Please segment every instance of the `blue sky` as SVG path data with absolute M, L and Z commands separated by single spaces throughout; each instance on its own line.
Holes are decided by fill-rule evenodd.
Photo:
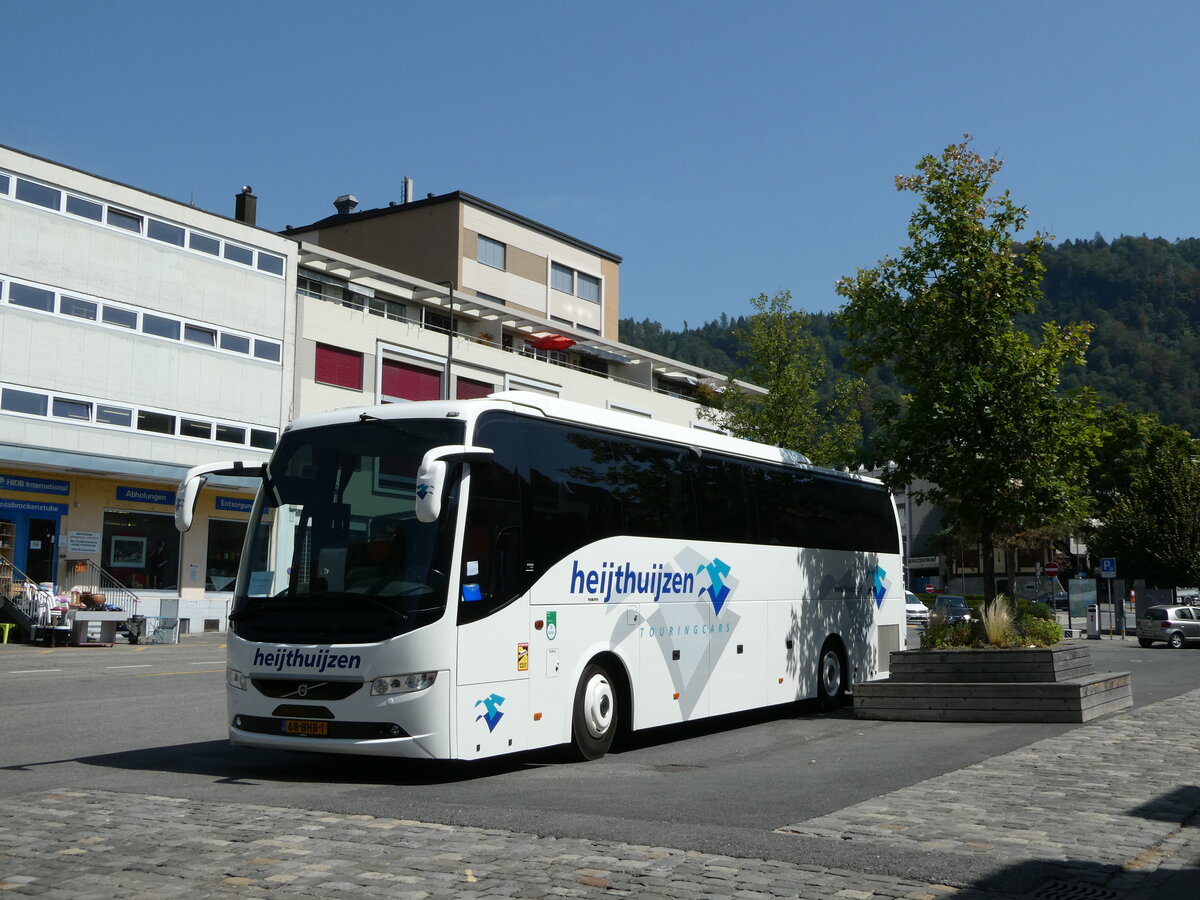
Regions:
M 999 182 L 1030 212 L 1030 226 L 1063 239 L 1143 233 L 1172 239 L 1200 235 L 1200 118 L 1197 114 L 1199 5 L 1191 2 L 761 2 L 427 2 L 131 2 L 8 2 L 2 5 L 6 48 L 0 56 L 0 143 L 230 216 L 239 187 L 250 183 L 259 198 L 259 225 L 276 230 L 331 215 L 333 198 L 351 192 L 365 209 L 398 200 L 404 176 L 414 179 L 416 197 L 461 189 L 621 255 L 621 314 L 676 327 L 749 312 L 749 297 L 788 288 L 799 307 L 829 311 L 840 304 L 832 283 L 902 246 L 914 196 L 895 192 L 892 178 L 970 132 L 977 150 L 1006 160 Z

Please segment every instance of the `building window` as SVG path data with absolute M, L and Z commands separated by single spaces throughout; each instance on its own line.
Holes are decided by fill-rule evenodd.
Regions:
M 582 299 L 592 302 L 599 303 L 601 299 L 600 281 L 598 277 L 586 274 L 561 264 L 551 263 L 551 285 L 555 290 L 574 295 Z
M 247 527 L 246 522 L 209 519 L 206 567 L 206 590 L 220 592 L 232 592 Z
M 460 377 L 456 379 L 456 395 L 457 399 L 473 399 L 486 397 L 496 390 L 495 386 L 491 384 Z
M 600 303 L 600 279 L 583 273 L 577 273 L 577 278 L 576 295 L 582 299 L 592 302 Z
M 141 217 L 136 215 L 113 207 L 109 207 L 107 213 L 107 222 L 111 225 L 132 232 L 140 234 L 142 229 L 142 221 Z
M 136 312 L 116 307 L 107 306 L 103 306 L 102 321 L 107 324 L 134 329 L 136 329 L 138 316 Z
M 16 197 L 20 200 L 57 211 L 61 206 L 61 192 L 57 190 L 44 185 L 18 178 L 16 188 Z
M 60 296 L 59 308 L 60 314 L 96 321 L 99 306 L 93 302 L 67 296 Z
M 175 417 L 167 414 L 144 410 L 139 410 L 136 425 L 137 430 L 171 435 L 175 434 Z
M 147 233 L 150 238 L 178 246 L 183 247 L 185 242 L 185 230 L 181 227 L 155 219 L 149 219 Z
M 43 416 L 47 414 L 48 399 L 46 395 L 9 388 L 5 388 L 0 393 L 0 409 L 12 412 Z
M 271 341 L 256 339 L 254 343 L 254 356 L 257 358 L 275 362 L 279 362 L 281 357 L 281 345 Z
M 102 204 L 72 195 L 68 195 L 66 203 L 67 212 L 99 223 L 103 218 L 103 208 Z
M 505 271 L 506 248 L 505 244 L 478 234 L 477 260 L 481 263 Z
M 24 284 L 9 282 L 9 302 L 12 304 L 48 312 L 54 312 L 54 292 Z
M 212 436 L 212 424 L 208 422 L 183 418 L 180 423 L 180 435 L 182 436 L 207 440 L 211 440 Z
M 258 255 L 257 268 L 262 271 L 277 275 L 282 275 L 284 270 L 284 258 L 259 251 Z
M 368 310 L 370 314 L 397 321 L 403 321 L 406 316 L 406 306 L 398 301 L 377 295 L 368 300 Z
M 249 354 L 250 350 L 250 339 L 246 337 L 222 332 L 220 340 L 220 345 L 222 349 L 245 354 Z
M 180 323 L 175 320 L 153 315 L 148 313 L 143 315 L 142 331 L 147 334 L 178 340 L 180 335 Z
M 362 390 L 363 378 L 363 353 L 356 352 L 318 343 L 316 349 L 316 365 L 315 376 L 317 382 L 358 390 Z
M 239 427 L 218 423 L 216 427 L 215 439 L 219 442 L 230 443 L 244 445 L 246 440 L 246 429 Z
M 386 359 L 382 361 L 381 374 L 381 395 L 388 400 L 434 400 L 441 399 L 442 371 L 424 367 L 393 359 Z
M 174 590 L 178 588 L 179 550 L 180 538 L 171 515 L 141 513 L 127 510 L 105 510 L 102 533 L 101 566 L 126 587 L 131 588 Z
M 219 256 L 220 252 L 220 241 L 194 232 L 190 234 L 189 247 L 194 250 L 215 256 Z
M 229 260 L 247 265 L 253 265 L 253 253 L 250 249 L 227 243 L 225 243 L 224 257 Z
M 451 329 L 451 320 L 449 316 L 439 313 L 425 307 L 424 314 L 424 327 L 444 333 L 449 333 Z
M 56 397 L 53 402 L 53 413 L 54 417 L 74 419 L 91 422 L 91 403 Z
M 96 423 L 125 427 L 130 427 L 132 423 L 132 409 L 123 408 L 106 405 L 97 405 Z
M 260 429 L 251 429 L 250 445 L 255 448 L 259 449 L 270 450 L 274 449 L 277 441 L 277 435 L 273 432 Z
M 202 328 L 189 324 L 185 324 L 184 331 L 184 340 L 209 346 L 216 346 L 216 332 L 212 330 Z
M 554 289 L 567 293 L 574 293 L 574 271 L 570 268 L 557 263 L 552 263 L 551 284 Z

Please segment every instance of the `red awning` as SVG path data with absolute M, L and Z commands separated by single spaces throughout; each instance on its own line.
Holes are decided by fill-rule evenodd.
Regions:
M 575 340 L 558 333 L 547 333 L 534 336 L 529 342 L 530 346 L 540 350 L 565 350 L 573 346 L 577 343 Z

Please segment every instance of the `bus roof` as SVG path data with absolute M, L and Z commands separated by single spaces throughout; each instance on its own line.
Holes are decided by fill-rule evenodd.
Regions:
M 845 478 L 879 484 L 878 478 L 815 466 L 806 456 L 796 451 L 737 438 L 718 432 L 666 423 L 616 410 L 608 410 L 528 391 L 500 391 L 481 399 L 422 401 L 345 408 L 299 417 L 285 428 L 285 432 L 341 424 L 370 419 L 389 420 L 441 418 L 455 414 L 470 422 L 485 411 L 501 409 L 522 415 L 534 416 L 664 441 L 679 445 L 721 452 L 730 455 L 812 469 Z

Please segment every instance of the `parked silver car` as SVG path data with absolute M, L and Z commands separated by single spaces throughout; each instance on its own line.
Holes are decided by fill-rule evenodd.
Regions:
M 1137 637 L 1141 647 L 1148 647 L 1157 642 L 1164 642 L 1171 648 L 1177 649 L 1183 647 L 1187 641 L 1200 641 L 1200 607 L 1158 605 L 1147 608 L 1137 624 Z
M 930 613 L 929 607 L 920 600 L 916 595 L 909 591 L 905 591 L 906 611 L 906 619 L 907 623 L 926 623 L 929 621 Z

